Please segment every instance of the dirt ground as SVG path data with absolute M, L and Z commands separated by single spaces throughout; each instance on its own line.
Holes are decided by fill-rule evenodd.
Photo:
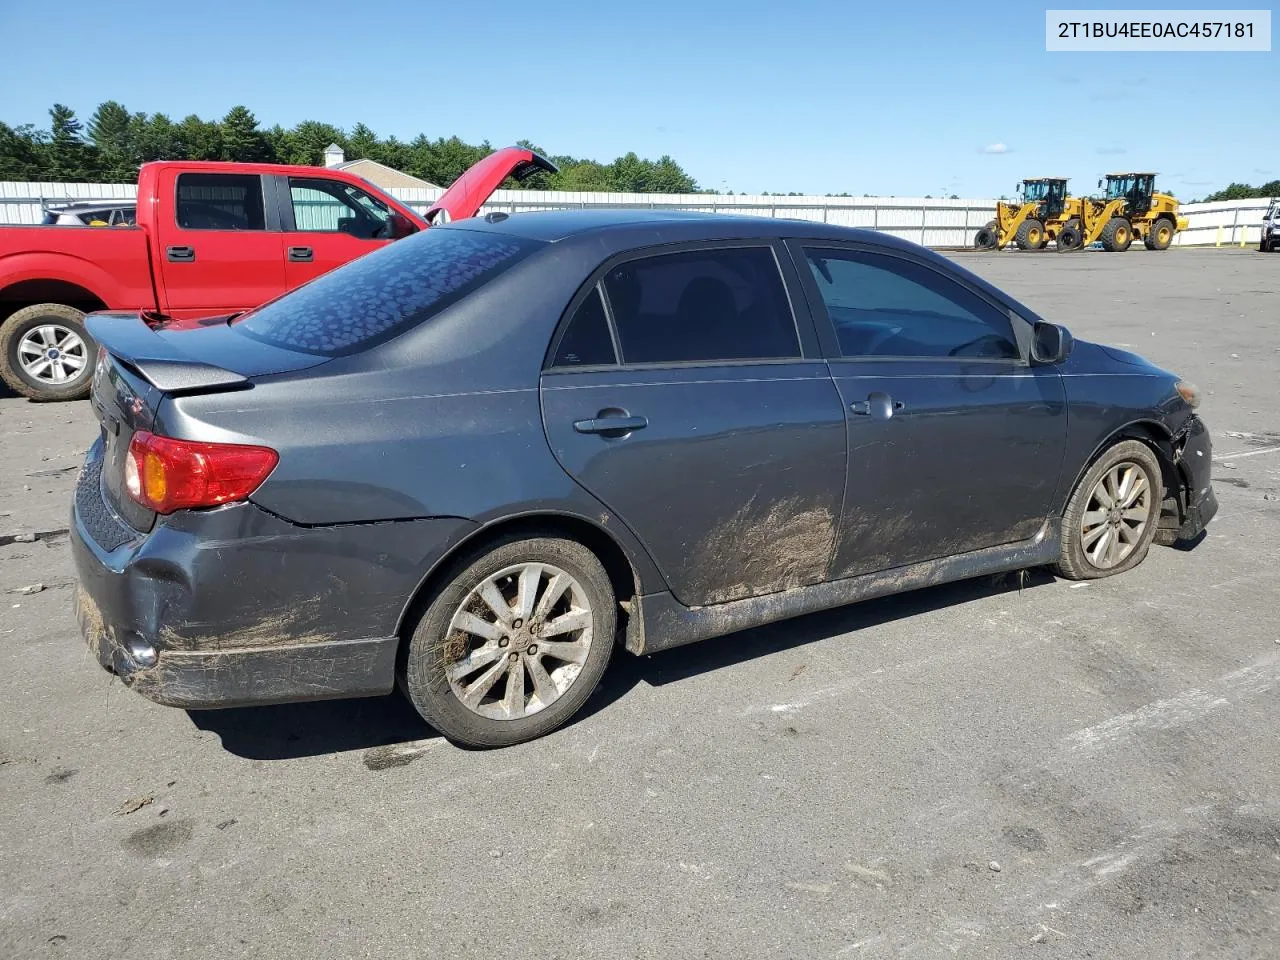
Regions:
M 94 428 L 87 404 L 38 405 L 0 394 L 0 836 L 0 956 L 8 958 L 399 957 L 1015 957 L 1276 958 L 1280 933 L 1280 628 L 1275 617 L 1280 597 L 1280 255 L 1175 249 L 1162 254 L 956 255 L 959 260 L 1083 337 L 1126 346 L 1199 384 L 1213 438 L 1220 514 L 1195 550 L 1156 549 L 1137 571 L 1086 586 L 1046 576 L 970 581 L 820 614 L 638 660 L 620 652 L 584 717 L 551 737 L 508 750 L 468 753 L 436 737 L 398 697 L 194 714 L 152 705 L 116 684 L 89 659 L 70 612 L 73 577 L 66 538 L 71 482 Z

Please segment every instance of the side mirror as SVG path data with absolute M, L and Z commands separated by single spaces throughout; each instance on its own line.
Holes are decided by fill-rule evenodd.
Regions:
M 1061 363 L 1069 357 L 1073 349 L 1074 339 L 1066 328 L 1057 324 L 1041 321 L 1034 324 L 1031 351 L 1031 358 L 1034 363 L 1046 365 Z
M 409 236 L 418 231 L 418 227 L 406 217 L 396 212 L 392 212 L 390 220 L 390 235 L 391 239 L 396 240 Z

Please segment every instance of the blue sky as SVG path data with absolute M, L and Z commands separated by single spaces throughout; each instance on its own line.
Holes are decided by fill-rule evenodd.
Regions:
M 528 137 L 549 151 L 608 160 L 630 149 L 650 158 L 669 152 L 704 186 L 723 190 L 986 196 L 1008 193 L 1022 176 L 1064 175 L 1083 193 L 1112 168 L 1155 169 L 1162 185 L 1189 199 L 1236 180 L 1256 183 L 1280 177 L 1280 127 L 1273 112 L 1278 53 L 1046 53 L 1043 5 L 1021 2 L 858 2 L 854 0 L 585 2 L 379 2 L 267 0 L 182 4 L 115 0 L 59 0 L 54 24 L 47 4 L 7 0 L 0 4 L 0 36 L 6 37 L 0 97 L 0 121 L 46 123 L 50 104 L 64 101 L 85 118 L 104 99 L 118 99 L 131 110 L 214 117 L 243 102 L 265 126 L 318 118 L 347 127 L 362 119 L 382 135 L 451 135 L 500 145 Z

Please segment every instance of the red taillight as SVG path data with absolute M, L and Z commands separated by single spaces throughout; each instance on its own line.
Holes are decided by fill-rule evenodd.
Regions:
M 158 513 L 167 514 L 180 509 L 214 506 L 247 498 L 275 467 L 279 459 L 277 452 L 267 447 L 185 441 L 139 431 L 132 436 L 125 466 L 125 489 L 133 500 Z

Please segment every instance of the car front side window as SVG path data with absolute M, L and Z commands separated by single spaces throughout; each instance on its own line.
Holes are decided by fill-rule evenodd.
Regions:
M 920 263 L 890 255 L 842 249 L 806 248 L 805 257 L 830 319 L 843 358 L 884 357 L 995 359 L 1017 360 L 1021 356 L 1007 316 L 967 288 Z

